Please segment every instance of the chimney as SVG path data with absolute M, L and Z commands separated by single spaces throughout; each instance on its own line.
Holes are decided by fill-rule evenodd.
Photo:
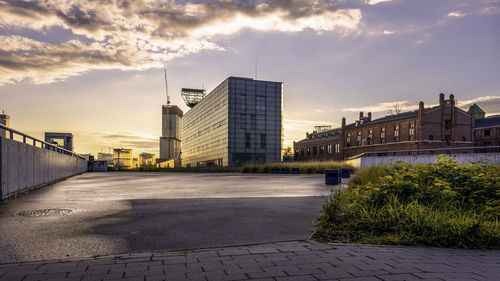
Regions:
M 368 117 L 367 118 L 368 120 L 366 121 L 371 121 L 372 119 L 372 113 L 370 112 L 368 112 Z
M 450 102 L 452 105 L 453 107 L 455 105 L 455 101 L 454 96 L 452 93 L 449 97 Z
M 306 139 L 310 139 L 310 137 L 308 132 L 306 132 Z
M 442 93 L 440 93 L 439 98 L 439 105 L 443 105 L 444 103 L 444 94 Z
M 342 123 L 341 128 L 344 129 L 346 125 L 346 120 L 344 116 L 342 119 L 341 125 Z
M 362 120 L 363 118 L 363 114 L 362 110 L 359 114 L 359 120 Z
M 419 103 L 419 107 L 418 111 L 419 109 L 419 114 L 422 113 L 423 113 L 424 109 L 424 103 L 425 102 L 421 101 Z

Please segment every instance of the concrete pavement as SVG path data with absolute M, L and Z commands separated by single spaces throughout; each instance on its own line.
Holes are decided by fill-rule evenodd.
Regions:
M 305 281 L 312 280 L 466 280 L 499 280 L 500 272 L 500 251 L 491 251 L 406 247 L 357 245 L 348 245 L 336 244 L 330 245 L 309 241 L 295 241 L 244 246 L 217 248 L 187 251 L 172 251 L 122 255 L 83 259 L 69 259 L 35 262 L 0 264 L 0 281 L 68 280 L 83 281 L 108 280 L 135 280 L 139 281 L 160 280 L 202 280 L 206 281 L 235 280 Z
M 318 217 L 323 201 L 322 194 L 326 195 L 330 191 L 324 184 L 322 175 L 296 175 L 230 174 L 166 173 L 113 172 L 109 173 L 88 173 L 74 177 L 14 200 L 0 202 L 0 262 L 56 259 L 68 257 L 80 257 L 150 251 L 202 248 L 307 239 L 314 229 L 313 221 Z M 19 212 L 61 208 L 72 212 L 66 213 L 55 210 L 45 213 L 30 212 L 33 216 L 21 216 Z

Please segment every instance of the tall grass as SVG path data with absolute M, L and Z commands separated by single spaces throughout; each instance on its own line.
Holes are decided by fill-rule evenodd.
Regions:
M 350 168 L 353 173 L 355 168 L 345 162 L 329 161 L 318 161 L 316 162 L 282 162 L 263 164 L 258 164 L 244 165 L 241 169 L 241 173 L 269 173 L 272 168 L 276 168 L 280 170 L 283 168 L 290 170 L 293 168 L 298 168 L 301 174 L 320 174 L 324 173 L 325 169 Z
M 414 165 L 400 163 L 389 166 L 372 167 L 359 171 L 346 190 L 333 192 L 325 202 L 317 231 L 318 238 L 351 242 L 469 248 L 485 248 L 500 249 L 500 166 L 481 163 L 458 164 L 450 159 L 442 158 L 438 164 Z

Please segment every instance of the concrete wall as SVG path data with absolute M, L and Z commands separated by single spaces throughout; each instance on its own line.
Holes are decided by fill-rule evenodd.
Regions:
M 440 155 L 436 154 L 432 155 L 426 155 L 404 156 L 384 156 L 362 157 L 352 160 L 346 162 L 357 167 L 363 168 L 378 165 L 390 164 L 396 162 L 401 161 L 413 164 L 418 163 L 425 164 L 430 163 L 434 163 L 438 161 Z M 446 157 L 456 159 L 458 163 L 476 162 L 478 161 L 485 160 L 495 164 L 500 164 L 500 153 L 471 153 L 469 154 L 447 154 Z
M 4 199 L 15 196 L 20 193 L 49 184 L 53 183 L 74 175 L 82 173 L 87 171 L 87 161 L 83 159 L 74 157 L 51 151 L 13 140 L 4 138 L 0 138 L 0 199 Z

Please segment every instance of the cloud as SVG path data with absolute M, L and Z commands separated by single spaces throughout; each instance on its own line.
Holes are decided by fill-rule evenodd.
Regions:
M 370 5 L 374 5 L 384 2 L 389 2 L 393 0 L 365 0 L 365 3 Z
M 403 111 L 409 111 L 418 109 L 418 103 L 404 100 L 405 101 L 395 101 L 382 103 L 378 103 L 373 105 L 351 108 L 345 108 L 341 111 L 348 112 L 389 112 L 390 110 L 394 110 L 394 106 L 397 105 Z M 457 106 L 463 109 L 467 110 L 469 106 L 475 103 L 483 104 L 500 102 L 500 96 L 485 96 L 476 98 L 463 101 L 456 99 Z M 438 104 L 425 104 L 426 107 L 432 107 Z
M 384 30 L 383 33 L 385 35 L 390 35 L 396 33 L 394 31 Z
M 235 34 L 245 29 L 251 29 L 266 32 L 298 32 L 310 29 L 318 33 L 335 32 L 345 35 L 358 30 L 362 15 L 360 9 L 336 9 L 336 1 L 322 0 L 217 1 L 200 2 L 135 0 L 131 1 L 107 0 L 67 1 L 62 0 L 38 1 L 0 0 L 0 28 L 6 31 L 1 35 L 0 56 L 0 85 L 18 82 L 27 79 L 34 83 L 48 83 L 60 80 L 95 69 L 120 69 L 124 70 L 160 67 L 169 60 L 205 50 L 225 50 L 218 43 L 226 36 Z M 45 32 L 54 28 L 62 28 L 71 34 L 72 40 L 52 44 L 43 39 Z
M 500 7 L 488 7 L 486 8 L 480 9 L 479 12 L 480 15 L 495 15 L 500 14 Z
M 464 13 L 462 13 L 458 11 L 453 11 L 455 12 L 451 12 L 446 16 L 450 17 L 454 17 L 458 18 L 466 16 L 466 14 Z

